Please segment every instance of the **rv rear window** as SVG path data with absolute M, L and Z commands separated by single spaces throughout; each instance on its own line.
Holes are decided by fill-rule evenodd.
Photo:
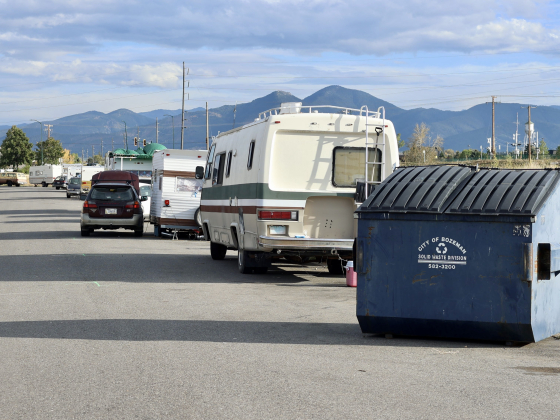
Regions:
M 212 179 L 212 185 L 220 185 L 223 183 L 223 179 L 226 153 L 217 154 L 214 163 L 214 165 Z
M 255 145 L 255 141 L 252 141 L 250 144 L 249 149 L 247 166 L 248 170 L 252 168 L 254 153 Z
M 336 187 L 355 187 L 357 182 L 365 179 L 365 148 L 347 147 L 335 147 L 333 151 L 333 185 Z M 370 164 L 368 168 L 368 175 L 371 181 L 380 181 L 380 165 L 376 164 L 371 164 L 371 162 L 381 162 L 381 151 L 377 148 L 377 155 L 374 148 L 369 148 L 368 157 Z
M 229 177 L 231 169 L 232 155 L 232 151 L 229 151 L 228 156 L 227 154 L 226 168 L 226 172 L 225 176 L 228 177 Z

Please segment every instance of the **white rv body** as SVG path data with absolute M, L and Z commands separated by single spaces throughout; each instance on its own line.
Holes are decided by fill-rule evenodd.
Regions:
M 46 164 L 48 165 L 31 166 L 29 172 L 29 183 L 36 186 L 41 185 L 45 187 L 52 184 L 54 180 L 58 177 L 62 175 L 62 166 L 58 165 Z
M 329 107 L 303 107 L 299 104 L 282 104 L 281 108 L 262 113 L 254 122 L 216 136 L 209 152 L 204 177 L 201 206 L 204 237 L 211 242 L 212 258 L 222 260 L 227 249 L 238 249 L 240 272 L 249 272 L 247 264 L 262 273 L 269 263 L 262 259 L 285 255 L 306 256 L 324 256 L 337 262 L 351 258 L 356 229 L 353 213 L 360 204 L 355 201 L 356 184 L 365 180 L 366 126 L 367 119 L 369 135 L 368 148 L 369 162 L 378 161 L 369 166 L 369 183 L 378 183 L 393 172 L 399 163 L 396 133 L 392 123 L 384 118 L 384 112 L 369 112 L 366 119 L 366 111 Z M 384 137 L 376 134 L 375 128 L 384 126 Z M 336 113 L 317 112 L 322 108 L 334 108 Z
M 94 175 L 105 170 L 104 166 L 89 166 L 83 165 L 80 172 L 81 180 L 81 189 L 80 194 L 83 195 L 88 193 L 91 188 L 91 183 L 93 175 Z
M 68 181 L 73 177 L 79 176 L 81 172 L 82 168 L 82 164 L 62 164 L 62 175 L 67 177 L 67 181 Z
M 202 179 L 195 179 L 196 166 L 204 167 L 207 150 L 183 150 L 167 149 L 154 152 L 152 163 L 153 167 L 152 174 L 152 194 L 150 208 L 150 221 L 154 226 L 154 233 L 157 237 L 163 229 L 196 230 L 200 228 L 196 216 L 199 211 Z M 164 204 L 168 199 L 168 205 Z

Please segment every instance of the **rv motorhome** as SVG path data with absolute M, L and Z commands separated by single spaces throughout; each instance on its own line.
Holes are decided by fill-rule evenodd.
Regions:
M 283 257 L 294 258 L 318 257 L 326 258 L 329 272 L 342 275 L 344 261 L 352 258 L 356 226 L 353 213 L 365 198 L 364 190 L 371 191 L 370 187 L 383 181 L 399 165 L 397 140 L 393 124 L 386 118 L 383 107 L 373 113 L 363 106 L 361 110 L 328 106 L 303 106 L 299 103 L 287 103 L 278 108 L 263 112 L 254 122 L 218 135 L 209 150 L 204 176 L 201 204 L 202 225 L 205 237 L 210 243 L 212 259 L 223 260 L 228 249 L 238 250 L 238 267 L 241 273 L 266 272 L 273 258 Z
M 58 165 L 46 164 L 48 165 L 35 166 L 31 166 L 29 170 L 29 183 L 38 186 L 39 184 L 45 187 L 52 184 L 54 180 L 58 177 L 62 175 L 62 166 Z
M 154 152 L 153 156 L 152 185 L 152 194 L 150 206 L 150 221 L 154 226 L 154 236 L 160 236 L 165 230 L 192 231 L 200 229 L 200 198 L 201 194 L 203 165 L 207 154 L 207 150 L 184 150 L 167 149 Z M 199 173 L 198 180 L 196 176 L 197 166 Z

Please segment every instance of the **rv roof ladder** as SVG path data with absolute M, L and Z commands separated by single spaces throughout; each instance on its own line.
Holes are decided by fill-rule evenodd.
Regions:
M 378 108 L 377 116 L 378 120 L 382 116 L 382 125 L 374 124 L 369 124 L 368 118 L 369 116 L 369 112 L 368 107 L 364 105 L 361 109 L 360 113 L 365 110 L 365 132 L 366 136 L 365 153 L 365 178 L 364 182 L 365 198 L 369 197 L 370 191 L 369 185 L 381 184 L 385 177 L 385 139 L 386 141 L 385 132 L 385 108 L 382 106 Z M 374 126 L 376 135 L 375 141 L 374 143 L 370 140 L 369 133 L 369 126 Z M 369 162 L 369 150 L 371 145 L 375 145 L 375 149 L 373 161 Z M 375 180 L 375 166 L 378 165 L 380 174 L 379 181 Z M 381 151 L 381 158 L 380 162 L 377 162 L 377 157 L 379 148 Z M 369 170 L 370 164 L 372 167 L 371 181 L 369 175 Z M 382 134 L 382 141 L 379 143 L 379 135 Z

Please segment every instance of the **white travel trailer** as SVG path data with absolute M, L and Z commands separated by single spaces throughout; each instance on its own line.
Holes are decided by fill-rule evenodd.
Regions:
M 154 226 L 154 236 L 160 236 L 163 230 L 186 230 L 191 231 L 200 229 L 200 200 L 202 185 L 202 178 L 205 159 L 207 154 L 207 150 L 181 150 L 167 149 L 154 152 L 153 157 L 152 184 L 152 194 L 150 206 L 150 221 Z M 198 166 L 198 179 L 196 175 Z
M 92 166 L 82 165 L 80 173 L 81 180 L 80 199 L 85 199 L 88 193 L 91 188 L 91 183 L 93 175 L 94 175 L 105 170 L 105 168 L 101 166 Z
M 44 187 L 51 185 L 56 178 L 62 175 L 62 166 L 58 165 L 46 164 L 48 165 L 35 166 L 31 166 L 29 172 L 29 183 L 36 186 L 41 185 Z
M 351 258 L 356 229 L 353 213 L 363 200 L 364 192 L 390 175 L 399 164 L 397 140 L 393 124 L 384 118 L 384 109 L 373 112 L 364 107 L 360 110 L 328 106 L 301 107 L 301 103 L 287 103 L 278 108 L 261 113 L 254 122 L 218 135 L 209 151 L 204 176 L 201 206 L 202 222 L 205 239 L 211 241 L 211 255 L 214 260 L 224 259 L 227 249 L 238 250 L 238 268 L 243 273 L 266 273 L 272 259 L 285 256 L 289 258 L 326 257 L 329 271 L 341 275 L 343 261 Z
M 73 177 L 79 176 L 81 172 L 82 168 L 82 164 L 62 164 L 62 175 L 66 176 L 68 181 Z

